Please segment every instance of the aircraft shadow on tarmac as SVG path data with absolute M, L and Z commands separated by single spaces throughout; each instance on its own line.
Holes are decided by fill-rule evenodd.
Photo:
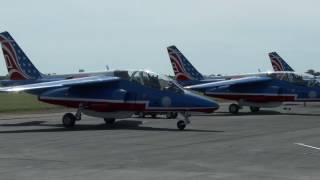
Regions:
M 0 124 L 0 126 L 7 127 L 16 127 L 31 126 L 46 127 L 50 127 L 52 128 L 32 129 L 28 129 L 22 130 L 24 129 L 14 130 L 0 131 L 0 134 L 13 133 L 27 133 L 46 132 L 50 132 L 71 131 L 86 131 L 107 130 L 131 130 L 152 131 L 165 131 L 169 132 L 180 131 L 180 130 L 172 128 L 173 129 L 165 128 L 159 128 L 149 127 L 139 126 L 144 123 L 141 122 L 143 121 L 131 120 L 118 120 L 114 125 L 98 124 L 78 124 L 74 127 L 70 129 L 67 129 L 60 124 L 45 124 L 46 121 L 35 121 L 19 123 L 9 124 Z M 225 131 L 211 130 L 203 130 L 191 129 L 187 129 L 183 131 L 180 132 L 195 132 L 216 133 L 223 132 Z
M 253 113 L 251 112 L 240 112 L 237 114 L 232 114 L 228 112 L 218 112 L 211 114 L 202 114 L 198 116 L 244 116 L 261 115 L 282 115 L 283 113 L 277 111 L 267 110 L 261 110 L 261 111 Z
M 231 114 L 228 112 L 219 112 L 211 114 L 206 114 L 196 115 L 199 116 L 254 116 L 259 115 L 263 116 L 280 115 L 294 115 L 311 116 L 320 116 L 320 114 L 314 113 L 304 113 L 286 112 L 282 112 L 270 110 L 261 110 L 261 111 L 253 113 L 251 112 L 240 112 L 237 114 Z
M 28 122 L 17 123 L 11 124 L 0 124 L 0 126 L 7 127 L 11 127 L 26 126 L 35 126 L 40 125 L 46 122 L 47 121 L 32 121 Z

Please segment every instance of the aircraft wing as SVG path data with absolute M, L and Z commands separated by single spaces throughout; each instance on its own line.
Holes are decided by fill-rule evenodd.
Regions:
M 268 77 L 261 77 L 255 76 L 253 77 L 245 77 L 236 79 L 226 80 L 215 82 L 208 83 L 195 85 L 186 87 L 184 88 L 195 90 L 202 90 L 215 88 L 222 87 L 227 87 L 244 85 L 255 84 L 269 81 L 272 79 Z
M 79 78 L 62 80 L 47 82 L 38 83 L 25 85 L 6 87 L 0 88 L 0 92 L 15 92 L 32 90 L 43 89 L 53 88 L 62 87 L 68 87 L 86 85 L 100 84 L 105 83 L 119 81 L 120 79 L 119 77 L 109 76 L 89 76 L 91 77 L 87 77 Z

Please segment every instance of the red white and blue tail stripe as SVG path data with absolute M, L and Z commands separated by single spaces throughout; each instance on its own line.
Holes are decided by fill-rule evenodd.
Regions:
M 286 60 L 284 60 L 275 52 L 271 52 L 270 54 L 269 52 L 269 57 L 271 61 L 272 66 L 275 72 L 276 71 L 290 71 L 294 72 L 294 70 L 284 61 Z
M 187 59 L 176 47 L 177 46 L 169 46 L 171 47 L 167 47 L 168 52 L 172 66 L 172 67 L 174 71 L 176 80 L 182 81 L 189 80 L 202 80 L 204 79 L 202 75 L 196 69 Z
M 0 33 L 0 42 L 1 44 L 4 57 L 8 71 L 8 73 L 10 80 L 21 80 L 34 79 L 38 79 L 42 77 L 42 75 L 36 68 L 29 59 L 23 51 L 11 36 L 8 32 L 4 32 Z

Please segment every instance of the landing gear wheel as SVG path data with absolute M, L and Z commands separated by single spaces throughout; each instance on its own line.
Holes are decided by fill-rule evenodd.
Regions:
M 153 119 L 157 117 L 157 114 L 152 114 L 151 116 Z
M 115 123 L 115 118 L 104 118 L 104 120 L 107 125 L 111 125 Z
M 229 112 L 233 114 L 238 114 L 240 107 L 239 105 L 235 104 L 231 104 L 229 107 Z
M 181 120 L 177 122 L 177 126 L 179 130 L 184 130 L 186 126 L 186 123 L 182 120 Z
M 260 109 L 260 107 L 258 107 L 250 106 L 251 113 L 252 112 L 258 112 Z
M 63 116 L 62 120 L 62 124 L 63 122 L 64 127 L 69 128 L 73 127 L 75 124 L 76 119 L 75 115 L 74 115 L 71 113 L 67 113 Z

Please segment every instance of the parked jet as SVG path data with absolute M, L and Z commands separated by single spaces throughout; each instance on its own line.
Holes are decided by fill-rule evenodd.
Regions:
M 174 45 L 167 48 L 174 72 L 175 76 L 179 83 L 191 89 L 203 92 L 206 95 L 214 97 L 237 101 L 239 104 L 231 104 L 229 107 L 229 111 L 235 115 L 244 106 L 250 106 L 250 110 L 253 112 L 259 111 L 261 107 L 275 107 L 280 105 L 286 101 L 315 101 L 320 100 L 314 97 L 315 91 L 317 97 L 318 91 L 318 84 L 315 77 L 303 74 L 303 75 L 296 74 L 292 72 L 281 72 L 269 73 L 271 72 L 262 73 L 244 74 L 227 76 L 223 76 L 218 79 L 205 79 L 192 65 L 178 49 Z M 294 71 L 280 56 L 275 53 L 270 53 L 269 55 L 275 67 L 280 70 L 283 69 Z M 290 88 L 294 89 L 292 93 Z
M 294 71 L 290 66 L 290 65 L 286 63 L 286 61 L 282 58 L 275 52 L 271 52 L 270 54 L 269 52 L 269 57 L 274 71 L 290 71 L 294 72 Z
M 250 106 L 251 112 L 257 112 L 262 107 L 275 107 L 279 106 L 284 102 L 288 102 L 295 101 L 299 102 L 320 101 L 320 85 L 314 76 L 305 77 L 294 72 L 271 72 L 267 73 L 262 73 L 256 76 L 242 78 L 209 83 L 190 86 L 186 88 L 202 92 L 208 96 L 238 101 L 238 104 L 231 104 L 229 107 L 229 111 L 234 114 L 238 113 L 239 109 L 244 106 Z
M 61 80 L 92 76 L 99 75 L 103 75 L 108 74 L 108 72 L 80 73 L 75 74 L 55 75 L 46 75 L 40 72 L 31 61 L 17 43 L 8 32 L 2 32 L 0 35 L 0 44 L 1 42 L 4 57 L 8 72 L 9 78 L 11 80 L 4 80 L 0 81 L 1 86 L 8 86 L 29 84 Z M 169 118 L 177 118 L 177 112 L 135 112 L 141 114 L 152 114 L 152 118 L 158 114 L 165 114 Z M 109 69 L 109 67 L 106 68 Z
M 104 118 L 107 123 L 114 123 L 116 118 L 129 118 L 136 112 L 145 111 L 164 112 L 181 112 L 186 119 L 178 121 L 177 127 L 182 130 L 189 123 L 188 114 L 193 111 L 211 113 L 219 108 L 215 102 L 185 90 L 173 81 L 161 77 L 156 74 L 146 71 L 117 71 L 111 71 L 106 75 L 102 75 L 71 79 L 39 83 L 10 87 L 0 88 L 0 92 L 17 92 L 24 91 L 38 96 L 39 100 L 44 102 L 78 109 L 76 114 L 67 113 L 62 117 L 62 122 L 65 127 L 70 127 L 74 126 L 76 121 L 81 119 L 81 113 L 91 116 Z

